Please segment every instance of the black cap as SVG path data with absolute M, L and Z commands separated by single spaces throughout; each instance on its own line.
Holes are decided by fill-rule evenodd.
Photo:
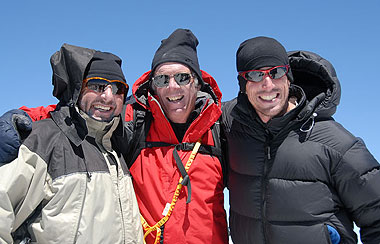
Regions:
M 86 73 L 85 78 L 96 77 L 100 77 L 105 78 L 111 80 L 120 80 L 126 82 L 126 80 L 123 73 L 121 68 L 121 64 L 122 62 L 120 58 L 113 54 L 112 53 L 96 51 L 92 59 L 87 68 L 88 70 Z
M 158 66 L 163 63 L 170 62 L 177 62 L 185 65 L 189 67 L 198 77 L 200 84 L 203 84 L 202 76 L 199 65 L 197 56 L 197 52 L 196 48 L 199 42 L 195 36 L 190 30 L 186 29 L 176 29 L 168 38 L 161 41 L 161 44 L 154 56 L 151 69 L 153 74 Z
M 236 59 L 237 71 L 239 72 L 258 69 L 265 67 L 272 67 L 276 66 L 289 65 L 289 61 L 287 53 L 284 47 L 276 40 L 272 38 L 260 36 L 261 37 L 257 37 L 249 39 L 240 44 L 236 54 Z M 240 91 L 245 92 L 246 80 L 238 76 L 240 88 Z M 290 82 L 294 80 L 289 66 L 289 71 L 287 75 Z

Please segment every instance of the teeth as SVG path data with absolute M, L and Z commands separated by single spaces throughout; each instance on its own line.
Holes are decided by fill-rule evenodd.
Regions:
M 262 99 L 268 101 L 274 100 L 276 97 L 276 95 L 269 95 L 267 96 L 261 96 Z
M 94 109 L 99 109 L 108 111 L 108 110 L 112 109 L 110 107 L 106 106 L 98 105 L 93 106 L 96 108 Z
M 178 96 L 174 97 L 168 97 L 168 100 L 171 101 L 176 101 L 181 99 L 183 97 L 181 96 Z

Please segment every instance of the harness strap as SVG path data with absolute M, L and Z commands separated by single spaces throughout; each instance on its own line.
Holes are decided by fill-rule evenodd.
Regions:
M 177 145 L 164 142 L 147 142 L 149 141 L 141 143 L 141 148 L 149 148 L 160 147 L 175 146 L 173 145 L 178 146 L 180 150 L 189 151 L 190 151 L 194 148 L 195 144 L 196 143 L 189 143 L 185 142 L 178 144 Z M 222 151 L 219 147 L 201 144 L 199 150 L 200 153 L 211 155 L 218 157 L 222 157 Z
M 183 175 L 180 168 L 181 176 L 179 180 L 179 182 L 175 191 L 171 202 L 168 211 L 164 217 L 154 225 L 153 226 L 149 226 L 149 225 L 142 215 L 141 216 L 141 221 L 145 232 L 144 237 L 144 244 L 146 238 L 151 232 L 156 231 L 156 235 L 155 239 L 154 244 L 158 244 L 160 240 L 162 233 L 161 227 L 166 223 L 171 215 L 177 201 L 182 188 L 185 184 L 190 185 L 190 182 L 187 173 L 197 154 L 201 144 L 201 139 L 199 139 L 194 146 L 194 147 L 185 166 L 183 166 L 182 161 L 179 159 L 181 161 L 182 169 L 183 167 L 186 174 L 184 178 L 182 175 Z M 178 157 L 179 158 L 178 152 L 176 153 Z M 178 168 L 178 164 L 176 159 L 177 166 Z M 188 202 L 190 198 L 188 196 Z M 176 151 L 176 148 L 173 150 Z M 174 157 L 174 153 L 173 151 L 173 155 Z M 190 191 L 190 187 L 189 189 L 189 193 Z M 190 197 L 190 192 L 189 194 Z
M 191 185 L 188 174 L 187 173 L 184 166 L 183 167 L 183 163 L 178 154 L 177 150 L 177 146 L 176 146 L 173 151 L 173 156 L 176 162 L 176 164 L 180 172 L 183 179 L 180 183 L 181 184 L 185 186 L 187 186 L 188 190 L 188 197 L 186 203 L 189 203 L 191 198 Z

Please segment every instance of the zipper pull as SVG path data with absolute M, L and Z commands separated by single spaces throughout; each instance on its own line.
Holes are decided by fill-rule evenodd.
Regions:
M 269 161 L 271 159 L 270 150 L 270 146 L 267 146 L 267 157 Z

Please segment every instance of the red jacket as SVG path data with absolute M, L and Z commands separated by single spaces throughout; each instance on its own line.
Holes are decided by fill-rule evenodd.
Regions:
M 191 184 L 191 202 L 186 205 L 187 195 L 187 188 L 183 187 L 171 216 L 164 226 L 163 243 L 175 243 L 212 244 L 228 243 L 226 214 L 224 208 L 223 181 L 222 166 L 218 158 L 198 152 L 188 172 Z M 152 148 L 143 149 L 131 167 L 130 170 L 134 180 L 134 185 L 141 214 L 151 226 L 157 223 L 163 216 L 162 214 L 166 204 L 171 202 L 175 190 L 181 175 L 173 157 L 173 145 L 168 147 Z M 221 114 L 221 93 L 215 81 L 210 75 L 203 71 L 202 76 L 204 81 L 209 84 L 215 95 L 216 101 L 210 97 L 202 109 L 199 115 L 192 123 L 186 132 L 182 142 L 194 143 L 202 137 L 202 144 L 214 145 L 210 127 L 217 121 Z M 148 80 L 150 72 L 146 72 L 134 84 L 132 92 L 138 102 L 152 112 L 153 119 L 146 140 L 178 144 L 177 137 L 154 96 L 141 96 L 141 85 Z M 177 151 L 184 165 L 192 151 Z M 126 121 L 131 120 L 133 115 L 132 106 L 127 106 Z M 154 235 L 149 235 L 146 243 L 154 243 Z M 148 102 L 141 100 L 147 97 Z
M 191 184 L 192 195 L 190 203 L 186 204 L 188 194 L 187 188 L 183 187 L 171 216 L 164 226 L 163 243 L 190 244 L 221 244 L 228 243 L 227 225 L 226 214 L 224 209 L 223 178 L 222 168 L 220 160 L 216 157 L 198 152 L 188 172 Z M 171 202 L 181 175 L 173 157 L 173 146 L 148 148 L 142 150 L 130 169 L 139 206 L 140 212 L 150 226 L 156 224 L 163 217 L 162 213 L 167 203 Z M 207 73 L 202 71 L 202 79 L 210 85 L 213 95 L 208 98 L 199 115 L 192 123 L 185 134 L 182 142 L 194 143 L 202 137 L 202 144 L 214 146 L 214 143 L 210 127 L 217 121 L 221 114 L 221 93 L 214 79 Z M 147 137 L 147 141 L 154 141 L 178 144 L 177 138 L 169 122 L 166 118 L 156 99 L 152 96 L 141 96 L 141 85 L 148 80 L 150 72 L 146 72 L 133 85 L 132 92 L 138 102 L 152 112 L 153 117 Z M 22 107 L 34 120 L 50 117 L 47 113 L 55 109 L 52 105 L 45 108 L 41 107 L 34 109 Z M 185 165 L 192 151 L 178 151 L 181 160 Z M 127 122 L 133 119 L 133 111 L 132 106 L 128 104 L 125 118 Z M 150 244 L 154 243 L 155 233 L 147 236 L 146 243 Z

